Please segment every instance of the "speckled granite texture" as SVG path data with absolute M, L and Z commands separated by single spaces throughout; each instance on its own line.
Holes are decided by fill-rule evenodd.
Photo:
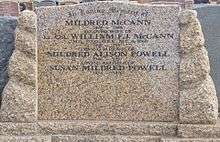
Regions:
M 24 11 L 17 21 L 19 21 L 18 26 L 16 33 L 16 41 L 15 45 L 16 47 L 11 57 L 8 70 L 9 76 L 10 77 L 8 82 L 4 89 L 3 93 L 2 104 L 0 114 L 0 121 L 7 122 L 31 122 L 36 121 L 37 116 L 36 113 L 36 105 L 37 101 L 36 88 L 36 50 L 37 46 L 36 41 L 36 15 L 33 13 L 28 11 Z
M 48 104 L 36 103 L 37 99 L 35 92 L 37 88 L 36 83 L 36 52 L 37 48 L 36 43 L 36 15 L 32 12 L 25 11 L 19 19 L 19 29 L 17 30 L 16 47 L 9 66 L 9 73 L 11 77 L 4 91 L 6 94 L 3 100 L 3 109 L 0 110 L 0 142 L 99 142 L 103 141 L 122 142 L 220 142 L 220 123 L 217 119 L 217 102 L 214 85 L 209 74 L 209 63 L 206 50 L 203 45 L 204 41 L 203 35 L 195 12 L 187 10 L 181 12 L 177 19 L 180 19 L 180 39 L 174 41 L 179 41 L 181 51 L 179 56 L 181 57 L 180 66 L 180 79 L 178 83 L 181 84 L 177 99 L 180 100 L 180 106 L 176 106 L 177 112 L 177 116 L 166 119 L 173 122 L 157 122 L 159 119 L 152 120 L 153 116 L 147 120 L 153 121 L 151 122 L 139 119 L 135 120 L 138 116 L 126 116 L 120 113 L 116 118 L 114 114 L 111 115 L 107 114 L 103 118 L 110 116 L 117 119 L 122 118 L 120 121 L 104 120 L 98 115 L 95 120 L 78 119 L 60 120 L 54 120 L 48 118 L 65 118 L 60 115 L 54 116 L 49 116 L 52 112 L 43 112 L 45 115 L 38 113 L 37 109 L 37 105 L 48 106 Z M 132 85 L 136 83 L 137 88 L 132 92 L 133 88 L 126 87 L 120 91 L 129 94 L 130 92 L 139 94 L 139 89 L 145 91 L 149 91 L 134 80 Z M 108 88 L 108 85 L 115 85 L 109 81 L 109 84 L 99 83 L 103 88 L 101 93 L 106 94 L 106 91 L 119 91 L 114 88 Z M 91 85 L 81 80 L 81 84 L 85 83 L 86 85 L 77 84 L 78 89 L 75 93 L 79 95 L 78 90 L 86 90 Z M 55 91 L 54 95 L 59 91 L 58 87 L 69 88 L 63 84 L 58 84 L 53 80 L 47 80 L 48 82 L 53 83 L 58 86 L 53 86 Z M 130 79 L 136 77 L 130 76 L 122 81 L 119 87 L 129 85 Z M 88 94 L 95 93 L 96 82 L 93 81 L 94 88 L 83 92 L 86 98 Z M 72 107 L 68 103 L 72 101 L 68 95 L 65 101 L 61 96 L 58 100 L 67 102 L 64 108 Z M 90 103 L 89 99 L 80 100 L 86 109 L 86 104 Z M 69 40 L 57 34 L 55 37 L 62 41 Z M 55 47 L 64 42 L 53 42 L 47 46 L 53 45 Z M 48 99 L 47 103 L 62 104 L 53 100 Z M 125 94 L 123 101 L 122 96 L 118 96 L 121 102 L 128 100 Z M 149 85 L 148 75 L 145 79 L 145 85 Z M 98 114 L 95 111 L 93 115 L 88 115 L 90 119 Z M 131 118 L 135 121 L 124 121 L 124 118 Z M 44 38 L 51 40 L 51 36 L 46 35 Z M 83 40 L 79 40 L 78 46 L 83 44 Z M 142 96 L 138 96 L 139 100 L 146 99 Z M 88 48 L 92 48 L 94 43 L 90 43 Z M 165 59 L 178 59 L 169 57 L 164 56 Z M 64 44 L 65 46 L 72 45 L 72 42 Z M 145 57 L 137 63 L 143 63 Z M 47 96 L 47 94 L 42 94 L 41 98 Z M 107 109 L 100 107 L 98 111 Z M 87 29 L 80 25 L 80 29 Z M 62 114 L 62 112 L 54 111 L 58 114 Z M 137 107 L 143 105 L 136 103 Z M 118 104 L 119 109 L 124 108 Z M 95 72 L 90 72 L 93 77 Z M 109 77 L 112 73 L 114 72 L 108 72 Z M 62 83 L 67 83 L 65 78 Z M 83 54 L 77 54 L 79 58 Z M 82 114 L 79 118 L 88 114 Z M 68 62 L 75 62 L 75 60 L 71 60 Z M 50 84 L 44 86 L 49 88 Z M 100 99 L 102 99 L 106 96 L 101 96 Z M 153 114 L 155 111 L 148 111 Z M 97 26 L 97 31 L 101 27 Z M 61 29 L 59 34 L 63 34 Z M 174 65 L 172 61 L 169 65 Z M 98 77 L 96 81 L 101 81 Z M 162 97 L 166 97 L 166 92 Z M 154 102 L 154 100 L 149 100 L 149 102 Z M 36 118 L 38 114 L 40 114 L 40 117 Z M 58 110 L 59 106 L 54 107 Z M 139 7 L 148 7 L 143 5 Z M 75 87 L 76 84 L 70 84 Z M 151 106 L 157 106 L 155 103 Z M 78 105 L 76 102 L 73 106 Z M 148 6 L 152 8 L 156 6 Z M 118 29 L 122 28 L 118 25 Z M 56 74 L 60 76 L 64 74 Z M 118 75 L 114 75 L 115 79 Z M 141 113 L 137 113 L 142 117 Z M 44 118 L 46 120 L 38 120 Z M 143 83 L 141 79 L 139 82 Z M 109 100 L 103 99 L 107 102 Z M 70 94 L 73 96 L 76 94 Z M 52 110 L 55 108 L 49 108 Z M 118 110 L 112 112 L 117 112 Z
M 200 124 L 204 124 L 211 123 L 215 124 L 218 117 L 218 102 L 214 83 L 210 75 L 210 69 L 209 60 L 208 56 L 207 51 L 204 45 L 204 37 L 202 31 L 201 26 L 198 20 L 196 11 L 190 10 L 182 11 L 180 20 L 181 24 L 181 38 L 180 42 L 181 52 L 180 75 L 180 122 L 185 123 L 194 124 L 192 123 Z
M 177 121 L 178 117 L 178 93 L 179 41 L 179 24 L 178 15 L 181 9 L 177 6 L 159 6 L 109 2 L 98 2 L 96 3 L 88 3 L 72 6 L 41 8 L 37 9 L 38 21 L 38 109 L 39 120 L 96 120 L 141 121 Z
M 219 142 L 220 138 L 220 122 L 215 125 L 199 125 L 185 124 L 163 123 L 135 122 L 137 123 L 130 122 L 88 121 L 49 121 L 40 121 L 37 123 L 0 123 L 0 141 L 7 142 L 24 142 L 28 141 L 35 142 L 79 142 L 83 141 L 88 142 L 97 142 L 109 140 L 109 141 L 130 142 L 194 142 Z

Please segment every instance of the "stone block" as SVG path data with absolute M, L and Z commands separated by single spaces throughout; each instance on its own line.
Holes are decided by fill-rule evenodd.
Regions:
M 215 86 L 212 79 L 209 74 L 210 72 L 209 59 L 206 50 L 204 46 L 204 37 L 201 28 L 201 26 L 196 16 L 196 12 L 191 10 L 186 10 L 182 12 L 180 17 L 181 29 L 180 35 L 181 39 L 180 43 L 181 49 L 181 55 L 182 59 L 180 65 L 180 112 L 179 110 L 180 123 L 203 124 L 212 124 L 216 123 L 218 116 L 218 102 L 216 94 Z
M 194 88 L 203 82 L 209 76 L 210 68 L 208 55 L 206 50 L 204 46 L 203 48 L 195 52 L 189 53 L 185 55 L 182 56 L 181 64 L 180 69 L 180 81 L 181 85 L 180 88 L 181 90 L 189 88 L 188 89 Z
M 3 142 L 52 142 L 50 136 L 24 136 L 14 137 L 10 136 L 12 137 L 8 136 L 10 137 L 6 136 L 0 136 L 0 141 Z
M 39 130 L 39 134 L 44 135 L 133 135 L 148 136 L 146 135 L 153 136 L 167 136 L 171 137 L 176 135 L 177 133 L 177 124 L 171 123 L 165 123 L 135 122 L 117 122 L 97 121 L 51 121 L 53 122 L 45 121 L 39 121 L 38 124 Z
M 121 121 L 145 121 L 170 122 L 178 120 L 178 69 L 180 60 L 179 55 L 179 23 L 178 14 L 180 11 L 180 7 L 176 5 L 159 6 L 153 5 L 144 5 L 119 2 L 96 2 L 92 3 L 85 3 L 80 5 L 42 8 L 37 9 L 38 21 L 38 95 L 39 102 L 38 107 L 39 120 L 98 120 Z M 95 10 L 94 12 L 88 12 Z
M 204 42 L 205 42 L 201 27 L 201 26 L 197 18 L 197 14 L 196 11 L 192 10 L 185 10 L 181 12 L 180 19 L 180 25 L 181 31 L 180 35 L 181 43 L 180 41 L 181 50 L 181 54 L 183 54 L 183 55 L 188 53 L 195 52 L 198 50 L 199 50 L 204 46 Z
M 94 135 L 92 136 L 52 136 L 52 142 L 160 142 L 160 137 L 156 137 L 148 136 L 150 137 L 144 136 L 122 136 L 118 135 L 112 136 L 100 136 Z
M 204 82 L 197 87 L 189 89 L 184 89 L 180 91 L 181 96 L 180 101 L 180 119 L 182 123 L 195 123 L 200 124 L 204 123 L 207 124 L 211 123 L 215 123 L 218 117 L 218 111 L 217 109 L 218 107 L 215 89 L 212 79 L 209 76 Z
M 213 138 L 207 139 L 202 138 L 204 139 L 202 139 L 196 138 L 198 139 L 194 138 L 195 139 L 191 138 L 186 138 L 188 139 L 184 138 L 186 139 L 176 138 L 164 138 L 160 141 L 163 142 L 220 142 L 220 139 L 211 139 Z
M 16 123 L 7 122 L 3 123 L 0 123 L 0 136 L 29 136 L 38 135 L 38 125 L 35 123 Z
M 195 125 L 191 124 L 184 124 L 178 125 L 178 135 L 179 137 L 188 138 L 214 138 L 212 139 L 216 138 L 220 138 L 220 124 L 219 122 L 215 125 L 203 125 L 199 124 Z
M 3 99 L 0 114 L 0 121 L 3 122 L 32 122 L 36 121 L 37 116 L 36 113 L 36 94 L 34 88 L 30 86 L 22 84 L 21 82 L 14 80 L 16 81 L 9 81 L 6 86 L 3 93 Z
M 0 16 L 13 16 L 17 17 L 19 14 L 19 9 L 18 2 L 16 1 L 0 1 Z
M 36 43 L 36 15 L 32 12 L 28 11 L 24 11 L 19 18 L 18 28 L 16 31 L 16 37 L 15 50 L 11 57 L 8 69 L 9 74 L 10 78 L 3 92 L 2 104 L 0 114 L 0 121 L 5 122 L 35 122 L 37 119 L 37 107 L 36 80 L 37 82 L 36 74 L 37 70 L 36 57 L 37 44 Z

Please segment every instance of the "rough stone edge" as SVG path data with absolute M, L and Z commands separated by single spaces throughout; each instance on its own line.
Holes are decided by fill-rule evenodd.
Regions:
M 216 139 L 212 138 L 207 139 L 205 138 L 206 139 L 202 138 L 182 138 L 184 139 L 178 138 L 162 138 L 160 142 L 220 142 L 220 139 Z
M 17 27 L 18 22 L 16 17 L 9 17 L 5 16 L 7 17 L 0 17 L 0 21 L 3 22 L 1 21 L 5 21 L 5 23 L 11 23 L 11 24 L 7 25 L 11 27 L 10 31 L 9 28 L 7 31 L 12 34 L 15 33 L 16 25 Z M 5 76 L 6 74 L 5 78 L 2 78 L 2 82 L 0 84 L 0 108 L 1 106 L 2 96 L 1 94 L 4 88 L 8 81 L 8 78 L 7 71 L 5 71 Z M 11 56 L 12 53 L 15 47 L 13 45 L 11 53 L 8 57 Z M 6 70 L 8 67 L 9 66 L 5 66 Z M 2 73 L 4 72 L 3 70 Z M 7 61 L 8 63 L 8 60 Z
M 39 135 L 37 136 L 0 136 L 0 141 L 3 142 L 47 142 L 76 142 L 83 141 L 83 142 L 87 141 L 91 141 L 96 142 L 94 141 L 117 142 L 141 142 L 220 142 L 220 139 L 216 138 L 176 138 L 178 137 L 167 138 L 155 136 L 133 136 L 113 135 L 91 135 L 87 136 L 83 135 L 49 135 L 45 136 L 43 135 Z
M 0 136 L 0 141 L 3 142 L 52 142 L 51 139 L 52 139 L 51 136 Z
M 151 136 L 131 136 L 113 135 L 91 135 L 87 136 L 83 135 L 59 135 L 55 136 L 52 136 L 52 142 L 85 142 L 118 142 L 159 142 L 161 141 L 161 137 Z
M 220 121 L 215 125 L 208 125 L 192 124 L 179 124 L 178 127 L 178 137 L 187 138 L 220 138 Z
M 10 122 L 12 123 L 8 122 L 10 123 L 0 123 L 0 136 L 28 136 L 39 135 L 37 134 L 38 130 L 38 125 L 35 123 L 16 123 Z
M 39 121 L 41 122 L 33 123 L 0 123 L 0 136 L 13 136 L 36 135 L 131 135 L 148 136 L 146 135 L 155 136 L 164 136 L 173 137 L 177 136 L 177 124 L 173 123 L 166 123 L 134 122 L 111 122 L 103 121 L 105 122 L 97 121 L 44 121 Z
M 34 71 L 32 72 L 36 72 L 35 70 L 37 66 L 33 64 L 30 64 L 36 62 L 36 52 L 37 48 L 36 35 L 36 25 L 37 20 L 36 15 L 34 12 L 30 11 L 25 11 L 23 12 L 22 12 L 18 19 L 18 25 L 16 31 L 16 42 L 20 42 L 20 43 L 16 43 L 14 53 L 13 53 L 9 62 L 9 80 L 4 89 L 3 94 L 2 103 L 2 107 L 0 111 L 0 122 L 13 122 L 17 123 L 26 122 L 33 122 L 37 121 L 37 101 L 36 86 L 37 76 L 31 76 L 32 81 L 27 82 L 26 80 L 21 80 L 24 78 L 21 77 L 16 78 L 18 72 L 26 77 L 23 77 L 25 78 L 29 78 L 29 76 L 24 74 L 28 73 L 21 70 L 23 69 L 18 66 L 14 71 L 14 66 L 19 65 L 15 62 L 21 57 L 27 60 L 31 61 L 27 63 L 32 66 L 33 66 Z M 15 94 L 9 91 L 12 90 L 17 90 L 18 88 L 22 90 L 22 91 L 26 90 L 26 87 L 28 89 L 30 94 L 29 98 L 30 100 L 30 97 L 34 96 L 32 101 L 28 103 L 28 98 L 26 101 L 25 98 L 21 95 L 29 95 L 26 93 L 17 95 L 21 97 L 16 99 Z M 26 33 L 31 36 L 27 36 L 28 40 L 26 42 L 26 38 L 23 38 L 23 42 L 17 37 L 22 37 L 21 35 Z M 35 49 L 28 51 L 31 48 L 25 49 L 29 46 L 33 46 Z M 32 54 L 29 52 L 34 52 L 32 57 L 28 57 L 28 54 Z M 31 108 L 29 108 L 30 103 L 33 103 Z M 14 83 L 19 82 L 18 85 Z M 8 100 L 9 99 L 12 101 L 8 102 Z M 21 54 L 15 54 L 17 53 L 23 53 Z M 29 45 L 30 43 L 34 45 Z M 29 104 L 27 105 L 24 104 Z
M 182 59 L 180 66 L 180 86 L 183 86 L 182 88 L 180 87 L 180 104 L 179 119 L 180 123 L 187 124 L 216 124 L 218 117 L 218 102 L 215 87 L 210 75 L 209 76 L 210 71 L 209 62 L 207 52 L 204 46 L 204 37 L 202 31 L 201 26 L 198 20 L 196 11 L 192 10 L 182 10 L 180 17 L 180 26 L 181 30 L 180 35 L 180 43 L 181 57 L 184 58 L 184 56 L 188 57 L 193 55 L 194 53 L 198 53 L 202 54 L 202 59 L 195 57 L 197 61 L 203 60 L 204 61 L 198 65 L 202 70 L 200 74 L 195 73 L 193 77 L 190 77 L 191 74 L 188 74 L 187 71 L 185 71 L 185 76 L 186 78 L 181 78 L 182 74 L 184 77 L 184 70 L 188 68 L 181 68 L 184 63 Z M 189 97 L 185 97 L 181 91 L 184 90 L 193 92 L 195 90 L 191 87 L 197 89 L 200 87 L 204 87 L 209 88 L 209 84 L 213 87 L 209 90 L 204 89 L 202 93 L 208 93 L 210 94 L 197 95 L 197 100 L 191 99 L 192 106 L 198 106 L 194 109 L 192 111 L 186 102 Z M 206 102 L 208 107 L 202 109 L 201 111 L 198 107 L 201 105 L 204 105 Z M 204 96 L 208 99 L 200 98 Z M 205 66 L 208 64 L 207 69 Z M 197 72 L 196 68 L 194 71 Z M 187 79 L 187 74 L 189 76 Z M 192 60 L 192 64 L 194 63 Z M 205 100 L 205 102 L 201 101 Z

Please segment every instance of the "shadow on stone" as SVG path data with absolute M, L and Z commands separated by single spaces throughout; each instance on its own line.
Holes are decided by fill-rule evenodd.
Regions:
M 0 107 L 1 109 L 2 96 L 2 92 L 5 86 L 8 81 L 8 76 L 7 71 L 9 58 L 10 58 L 15 47 L 15 29 L 17 25 L 17 19 L 13 17 L 1 17 L 0 20 L 0 56 Z

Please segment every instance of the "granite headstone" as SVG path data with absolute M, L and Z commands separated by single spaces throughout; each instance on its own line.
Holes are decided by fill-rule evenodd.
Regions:
M 0 1 L 0 16 L 16 16 L 16 18 L 19 14 L 19 9 L 18 2 L 8 1 Z
M 132 4 L 120 2 L 93 2 L 72 6 L 37 8 L 38 22 L 38 116 L 39 120 L 112 120 L 135 121 L 174 121 L 178 119 L 178 87 L 179 47 L 179 20 L 178 15 L 181 9 L 176 5 L 168 5 L 164 6 Z

